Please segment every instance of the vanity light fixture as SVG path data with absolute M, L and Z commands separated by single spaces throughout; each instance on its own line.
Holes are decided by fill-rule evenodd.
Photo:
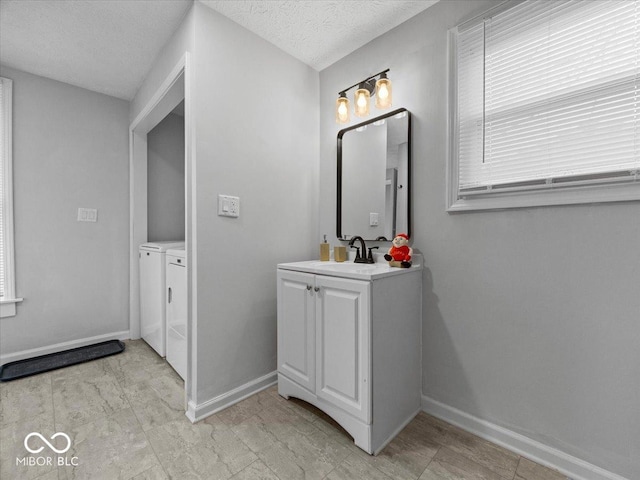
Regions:
M 376 100 L 375 104 L 377 108 L 382 109 L 389 108 L 392 104 L 392 87 L 391 82 L 387 76 L 388 68 L 351 86 L 340 92 L 336 104 L 336 123 L 343 124 L 350 122 L 349 109 L 349 101 L 347 97 L 347 92 L 355 87 L 358 87 L 354 95 L 354 115 L 362 117 L 369 115 L 370 109 L 370 100 L 371 96 L 376 95 Z

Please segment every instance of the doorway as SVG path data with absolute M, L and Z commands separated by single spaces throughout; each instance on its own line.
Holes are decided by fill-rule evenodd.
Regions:
M 195 385 L 195 365 L 193 325 L 192 305 L 195 297 L 192 279 L 195 278 L 195 262 L 193 256 L 192 215 L 192 184 L 191 180 L 192 162 L 192 146 L 190 113 L 189 78 L 189 54 L 185 53 L 183 57 L 166 78 L 155 94 L 130 125 L 130 286 L 129 323 L 131 340 L 141 338 L 140 302 L 139 247 L 146 242 L 159 240 L 158 235 L 166 235 L 169 230 L 183 232 L 185 243 L 185 259 L 187 271 L 186 301 L 187 305 L 187 325 L 186 332 L 187 344 L 186 375 L 184 375 L 185 393 L 185 412 Z M 152 213 L 159 206 L 153 205 L 150 212 L 149 181 L 157 177 L 157 172 L 149 172 L 149 140 L 153 141 L 154 131 L 170 114 L 182 116 L 184 128 L 184 180 L 183 216 L 179 220 L 184 222 L 181 228 L 175 226 L 175 217 L 170 225 L 159 226 Z M 153 191 L 152 202 L 156 203 Z

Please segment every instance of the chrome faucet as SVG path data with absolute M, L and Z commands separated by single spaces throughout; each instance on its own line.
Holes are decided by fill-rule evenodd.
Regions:
M 356 257 L 353 263 L 375 263 L 371 250 L 379 247 L 373 247 L 369 248 L 368 257 L 367 254 L 367 250 L 366 245 L 364 239 L 360 236 L 353 236 L 349 242 L 349 247 L 356 248 Z M 356 239 L 360 241 L 360 247 L 355 246 Z M 361 253 L 361 248 L 362 250 L 362 256 Z

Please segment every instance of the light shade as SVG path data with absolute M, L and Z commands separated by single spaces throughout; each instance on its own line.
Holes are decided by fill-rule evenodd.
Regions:
M 392 85 L 391 81 L 387 78 L 386 73 L 382 73 L 380 77 L 376 83 L 376 100 L 375 104 L 377 109 L 386 109 L 392 107 Z
M 361 84 L 354 96 L 354 115 L 362 117 L 369 115 L 370 103 L 370 93 L 368 89 L 362 84 Z
M 341 92 L 340 95 L 336 101 L 336 123 L 343 124 L 350 122 L 349 101 L 345 92 Z

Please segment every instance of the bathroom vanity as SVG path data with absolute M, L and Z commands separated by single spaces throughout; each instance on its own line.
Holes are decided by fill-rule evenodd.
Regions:
M 419 412 L 421 405 L 421 320 L 422 262 L 418 257 L 411 268 L 392 268 L 378 255 L 378 263 L 364 264 L 311 261 L 279 264 L 277 273 L 278 317 L 278 392 L 286 398 L 296 397 L 315 405 L 336 420 L 354 439 L 356 445 L 371 454 L 376 454 Z

